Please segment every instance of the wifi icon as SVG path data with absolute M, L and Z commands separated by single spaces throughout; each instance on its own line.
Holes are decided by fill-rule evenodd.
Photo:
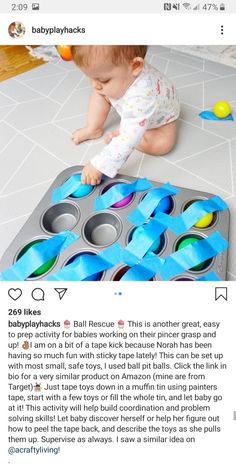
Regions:
M 186 3 L 182 4 L 183 6 L 186 10 L 190 10 L 191 8 L 191 4 L 189 3 Z

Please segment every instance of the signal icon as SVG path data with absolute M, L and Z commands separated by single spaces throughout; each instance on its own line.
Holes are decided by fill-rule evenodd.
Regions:
M 200 10 L 200 4 L 198 4 L 192 9 L 195 10 Z
M 186 3 L 182 4 L 183 6 L 186 10 L 190 10 L 191 8 L 191 4 L 189 3 Z

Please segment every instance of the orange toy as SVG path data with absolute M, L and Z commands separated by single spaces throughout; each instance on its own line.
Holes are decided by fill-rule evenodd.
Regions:
M 67 45 L 59 45 L 58 44 L 57 49 L 62 59 L 66 61 L 71 61 L 73 59 L 71 51 L 71 46 Z

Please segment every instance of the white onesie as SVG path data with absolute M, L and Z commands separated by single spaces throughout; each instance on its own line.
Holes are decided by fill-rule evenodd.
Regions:
M 111 142 L 97 155 L 91 159 L 91 164 L 101 172 L 109 177 L 115 177 L 120 168 L 125 162 L 134 149 L 140 142 L 146 130 L 160 127 L 177 119 L 179 115 L 180 109 L 179 101 L 176 93 L 176 89 L 166 76 L 146 62 L 143 70 L 121 98 L 115 99 L 110 99 L 111 104 L 116 110 L 121 118 L 119 131 L 119 135 L 113 138 Z

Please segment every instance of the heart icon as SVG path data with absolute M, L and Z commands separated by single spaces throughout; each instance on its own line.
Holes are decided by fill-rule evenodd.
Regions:
M 10 297 L 11 298 L 15 301 L 19 299 L 20 298 L 22 294 L 22 290 L 18 288 L 14 289 L 15 288 L 12 288 L 8 290 L 8 294 Z

